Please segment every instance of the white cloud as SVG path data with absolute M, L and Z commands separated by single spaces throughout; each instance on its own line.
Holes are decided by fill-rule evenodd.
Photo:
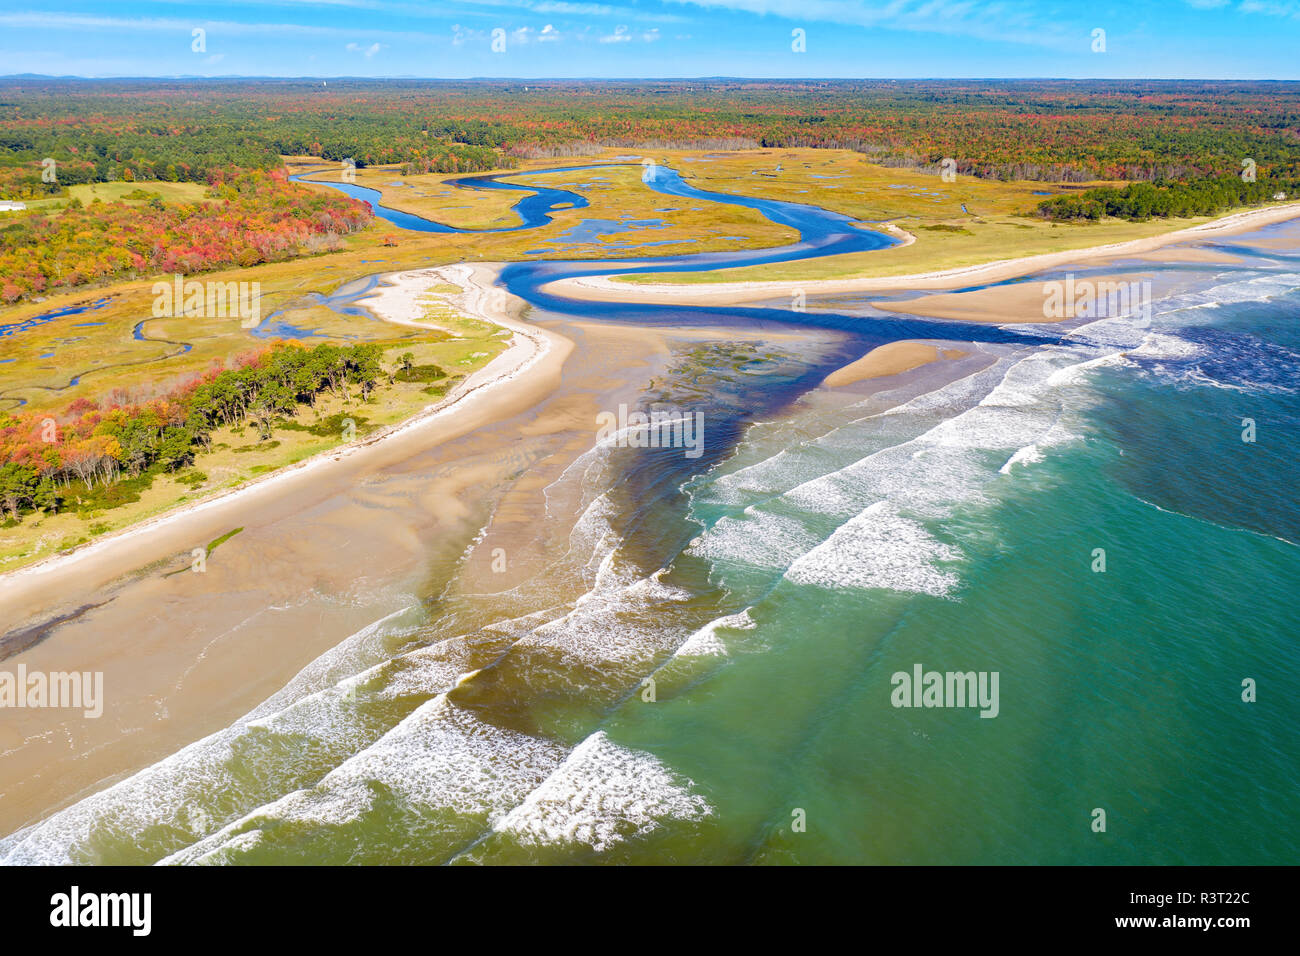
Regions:
M 1242 13 L 1258 13 L 1268 16 L 1295 18 L 1300 19 L 1300 4 L 1294 0 L 1281 0 L 1281 2 L 1268 2 L 1268 0 L 1243 0 L 1239 8 Z
M 604 43 L 608 43 L 629 42 L 632 38 L 626 25 L 618 25 L 612 34 L 601 37 L 599 42 Z
M 191 31 L 196 25 L 206 29 L 210 39 L 218 35 L 233 36 L 292 35 L 327 37 L 354 34 L 354 29 L 327 27 L 288 23 L 254 23 L 149 17 L 131 18 L 55 13 L 25 12 L 0 14 L 0 26 L 54 31 L 63 30 L 122 30 L 136 32 L 177 32 L 184 35 L 187 48 Z M 371 30 L 372 35 L 392 38 L 437 40 L 443 37 L 412 31 L 391 31 Z
M 481 39 L 487 35 L 482 31 L 464 28 L 460 24 L 455 24 L 452 28 L 453 33 L 452 42 L 453 46 L 459 47 L 464 45 L 472 39 Z
M 663 0 L 668 4 L 712 10 L 728 10 L 778 18 L 797 24 L 832 24 L 846 26 L 873 27 L 979 38 L 986 41 L 1015 43 L 1072 52 L 1087 50 L 1086 31 L 1081 42 L 1078 30 L 1064 23 L 1056 6 L 1025 0 L 889 0 L 885 2 L 865 2 L 861 0 Z

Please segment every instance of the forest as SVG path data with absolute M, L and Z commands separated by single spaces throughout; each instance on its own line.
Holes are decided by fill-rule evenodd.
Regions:
M 571 157 L 614 148 L 824 147 L 856 150 L 873 164 L 929 170 L 952 158 L 959 174 L 985 178 L 1077 182 L 1104 179 L 1151 185 L 1151 189 L 1098 191 L 1044 202 L 1035 213 L 1059 220 L 1209 214 L 1240 202 L 1262 202 L 1300 176 L 1300 83 L 1176 81 L 680 81 L 658 82 L 497 81 L 269 80 L 95 80 L 12 78 L 0 80 L 0 199 L 67 198 L 70 185 L 105 182 L 194 182 L 211 187 L 201 203 L 65 201 L 60 212 L 35 209 L 0 219 L 0 305 L 105 281 L 249 265 L 335 249 L 372 219 L 366 204 L 319 194 L 285 181 L 282 155 L 310 155 L 359 165 L 398 164 L 403 173 L 454 173 L 514 167 L 520 158 Z M 1259 183 L 1241 184 L 1239 173 L 1248 160 Z
M 71 499 L 81 511 L 112 507 L 138 496 L 157 474 L 173 472 L 193 463 L 198 452 L 211 447 L 212 431 L 221 426 L 254 425 L 261 439 L 270 439 L 277 422 L 304 406 L 313 407 L 323 393 L 367 401 L 383 378 L 380 346 L 363 344 L 341 347 L 321 343 L 310 350 L 294 344 L 277 343 L 263 350 L 238 357 L 231 368 L 216 367 L 161 397 L 142 403 L 95 402 L 84 398 L 75 399 L 58 417 L 0 412 L 0 508 L 12 521 L 33 510 L 56 513 Z
M 233 265 L 244 266 L 339 248 L 341 237 L 365 227 L 373 217 L 367 204 L 342 196 L 323 195 L 288 182 L 284 171 L 212 169 L 207 173 L 210 184 L 207 201 L 189 204 L 165 204 L 156 199 L 143 203 L 93 201 L 88 206 L 75 199 L 59 214 L 32 213 L 0 226 L 0 301 L 12 303 L 26 297 L 64 291 L 95 281 L 159 274 L 189 274 Z
M 952 157 L 960 175 L 1073 183 L 1091 180 L 1185 180 L 1239 174 L 1243 158 L 1257 163 L 1260 178 L 1300 177 L 1300 84 L 1273 82 L 1141 81 L 778 81 L 710 80 L 639 82 L 520 81 L 306 80 L 84 80 L 13 77 L 0 82 L 0 197 L 14 199 L 55 193 L 62 185 L 115 179 L 205 181 L 213 168 L 276 168 L 280 155 L 310 154 L 363 166 L 394 163 L 416 172 L 466 172 L 511 166 L 516 157 L 574 156 L 604 147 L 750 148 L 759 146 L 848 148 L 886 166 L 927 167 Z M 41 160 L 57 162 L 59 183 L 41 182 Z
M 1074 195 L 1058 196 L 1040 203 L 1037 208 L 1040 215 L 1053 220 L 1098 220 L 1105 216 L 1141 221 L 1153 218 L 1212 216 L 1230 209 L 1247 205 L 1256 205 L 1277 197 L 1295 197 L 1300 189 L 1300 180 L 1243 181 L 1240 177 L 1218 177 L 1188 182 L 1130 183 L 1121 188 L 1108 186 L 1089 189 Z

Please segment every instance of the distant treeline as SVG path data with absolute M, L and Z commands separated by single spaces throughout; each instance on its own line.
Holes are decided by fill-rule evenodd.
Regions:
M 1287 82 L 1118 81 L 590 81 L 311 81 L 9 79 L 0 82 L 0 194 L 49 190 L 40 180 L 40 160 L 48 156 L 59 163 L 61 183 L 115 178 L 203 180 L 213 166 L 271 167 L 279 154 L 309 154 L 360 165 L 400 164 L 412 171 L 467 172 L 511 165 L 514 157 L 574 156 L 608 146 L 624 148 L 688 148 L 805 147 L 854 149 L 883 166 L 930 168 L 952 158 L 959 173 L 989 178 L 1055 181 L 1196 179 L 1237 173 L 1244 159 L 1254 160 L 1262 177 L 1300 177 L 1300 84 Z
M 122 125 L 122 120 L 84 119 L 54 127 L 0 122 L 0 196 L 7 199 L 34 199 L 60 195 L 67 186 L 96 182 L 124 181 L 207 182 L 215 171 L 228 168 L 269 169 L 280 164 L 277 154 L 266 146 L 233 134 L 230 129 L 143 128 Z M 43 161 L 53 159 L 52 182 Z
M 1098 220 L 1105 216 L 1144 221 L 1153 218 L 1206 216 L 1218 214 L 1231 208 L 1259 204 L 1278 198 L 1295 198 L 1300 190 L 1300 180 L 1258 180 L 1250 183 L 1238 177 L 1218 177 L 1211 179 L 1183 182 L 1132 183 L 1122 187 L 1099 187 L 1086 190 L 1078 194 L 1053 197 L 1038 204 L 1037 211 L 1041 216 L 1055 220 Z
M 242 356 L 232 368 L 217 368 L 165 396 L 142 403 L 111 403 L 104 407 L 85 399 L 77 399 L 56 419 L 37 413 L 17 414 L 0 412 L 0 507 L 13 519 L 33 509 L 56 513 L 69 497 L 80 499 L 86 508 L 104 508 L 125 502 L 160 473 L 175 471 L 192 463 L 198 450 L 211 447 L 211 433 L 219 426 L 256 425 L 262 439 L 270 439 L 277 418 L 293 414 L 301 405 L 313 406 L 324 392 L 348 400 L 354 387 L 365 401 L 383 376 L 380 346 L 364 344 L 342 347 L 322 343 L 311 350 L 292 344 L 276 344 L 258 353 Z M 135 483 L 133 488 L 117 489 L 122 482 Z

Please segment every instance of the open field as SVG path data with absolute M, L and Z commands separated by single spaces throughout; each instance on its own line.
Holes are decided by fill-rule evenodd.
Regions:
M 114 182 L 77 184 L 67 187 L 67 195 L 39 200 L 24 200 L 28 209 L 50 212 L 60 209 L 73 200 L 78 200 L 87 205 L 96 200 L 106 202 L 119 201 L 134 204 L 142 204 L 156 198 L 165 203 L 190 203 L 204 200 L 207 189 L 206 184 L 187 182 L 128 182 Z

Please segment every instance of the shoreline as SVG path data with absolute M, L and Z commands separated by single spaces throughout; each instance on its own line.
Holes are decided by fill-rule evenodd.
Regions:
M 436 329 L 433 324 L 417 322 L 404 314 L 384 315 L 382 309 L 418 309 L 415 298 L 429 286 L 451 281 L 465 289 L 455 303 L 476 318 L 514 332 L 504 351 L 482 368 L 469 375 L 444 398 L 403 421 L 390 425 L 351 443 L 340 445 L 203 499 L 159 514 L 77 547 L 0 574 L 0 585 L 6 589 L 0 608 L 14 599 L 14 589 L 29 590 L 31 585 L 48 585 L 48 577 L 72 572 L 78 564 L 96 559 L 112 561 L 112 553 L 192 522 L 224 506 L 237 506 L 257 495 L 281 490 L 281 486 L 330 470 L 339 463 L 359 464 L 377 449 L 389 450 L 395 439 L 409 437 L 466 411 L 470 406 L 484 405 L 504 389 L 503 399 L 521 388 L 520 380 L 540 364 L 539 372 L 558 372 L 573 344 L 558 334 L 526 324 L 511 315 L 510 295 L 491 285 L 499 264 L 475 263 L 383 274 L 380 281 L 388 283 L 363 301 L 377 300 L 372 310 L 382 322 Z M 0 638 L 0 654 L 7 636 L 19 632 L 24 624 L 41 626 L 41 620 L 9 616 L 15 626 Z M 412 288 L 417 275 L 427 279 L 422 288 Z M 149 559 L 125 562 L 135 568 L 149 563 Z M 104 583 L 130 570 L 125 568 Z
M 403 326 L 438 329 L 436 324 L 420 321 L 419 297 L 434 285 L 449 283 L 461 286 L 463 293 L 447 297 L 464 312 L 514 333 L 501 354 L 458 384 L 448 396 L 410 417 L 346 445 L 341 445 L 196 501 L 155 515 L 105 536 L 0 574 L 0 585 L 13 588 L 53 574 L 219 508 L 341 462 L 358 459 L 400 437 L 442 421 L 485 393 L 514 383 L 558 348 L 560 365 L 572 349 L 572 343 L 557 334 L 520 321 L 511 314 L 510 295 L 492 284 L 502 263 L 463 263 L 380 274 L 380 287 L 359 301 L 384 321 Z M 1110 259 L 1127 254 L 1137 256 L 1185 241 L 1236 233 L 1300 217 L 1300 202 L 1240 212 L 1216 220 L 1154 237 L 926 273 L 892 276 L 802 282 L 802 290 L 813 294 L 944 289 L 973 280 L 993 281 L 1025 275 L 1066 262 Z M 637 286 L 616 282 L 612 276 L 564 278 L 544 285 L 543 290 L 581 300 L 692 305 L 740 304 L 787 293 L 790 282 L 721 283 L 704 286 L 670 285 Z M 907 303 L 872 303 L 883 310 L 918 315 L 923 298 Z M 941 308 L 942 317 L 971 322 L 997 321 L 995 317 Z M 0 638 L 0 655 L 6 638 L 34 621 L 22 618 Z M 890 223 L 886 228 L 902 237 L 903 246 L 915 241 L 915 237 Z
M 536 410 L 555 407 L 573 363 L 565 363 L 576 343 L 567 336 L 519 320 L 522 301 L 491 286 L 494 266 L 474 264 L 446 272 L 418 270 L 384 276 L 413 299 L 450 276 L 470 284 L 464 298 L 489 314 L 475 317 L 515 331 L 515 349 L 507 348 L 430 409 L 360 443 L 319 454 L 301 465 L 121 532 L 56 561 L 16 570 L 0 580 L 0 611 L 16 643 L 7 671 L 24 661 L 29 673 L 99 673 L 110 704 L 97 721 L 67 708 L 6 709 L 0 732 L 0 835 L 18 831 L 220 730 L 278 692 L 320 657 L 385 616 L 418 607 L 432 580 L 452 566 L 507 489 L 506 479 L 528 459 L 519 438 L 536 428 Z M 203 574 L 162 575 L 157 564 L 238 526 L 244 530 L 211 554 Z
M 571 463 L 591 448 L 598 411 L 638 392 L 670 361 L 671 352 L 659 332 L 615 325 L 524 324 L 509 314 L 501 323 L 542 339 L 548 350 L 531 363 L 521 355 L 511 386 L 480 390 L 448 416 L 308 474 L 252 490 L 224 506 L 130 540 L 120 547 L 38 579 L 43 606 L 37 641 L 20 653 L 29 672 L 101 673 L 110 704 L 99 721 L 57 708 L 12 710 L 0 725 L 0 774 L 11 783 L 0 791 L 0 835 L 17 832 L 174 754 L 251 712 L 348 639 L 398 611 L 411 611 L 454 579 L 474 593 L 507 593 L 530 580 L 569 539 L 569 523 L 545 524 L 556 500 L 579 513 L 581 485 L 564 481 Z M 142 549 L 175 550 L 178 534 L 229 528 L 235 523 L 246 528 L 211 556 L 205 573 L 162 576 L 145 568 Z M 400 306 L 449 274 L 411 270 L 387 275 L 385 312 L 402 319 Z M 522 303 L 490 285 L 493 267 L 465 264 L 486 305 Z M 0 592 L 6 613 L 18 602 L 17 587 Z M 87 613 L 60 617 L 61 612 L 80 608 Z
M 445 419 L 488 391 L 508 386 L 559 347 L 566 357 L 573 344 L 556 334 L 522 322 L 511 315 L 510 295 L 492 284 L 502 263 L 462 263 L 380 274 L 380 287 L 359 301 L 384 321 L 404 326 L 438 330 L 438 325 L 417 320 L 422 311 L 418 300 L 431 286 L 448 283 L 460 286 L 464 292 L 447 298 L 464 312 L 514 333 L 501 354 L 457 385 L 449 395 L 412 416 L 351 443 L 330 449 L 191 503 L 151 516 L 103 537 L 0 574 L 0 586 L 16 587 L 120 548 L 127 542 L 156 533 L 296 478 L 302 478 L 339 462 L 353 460 L 400 437 Z M 1204 237 L 1232 234 L 1300 217 L 1300 202 L 1245 211 L 1160 236 L 925 273 L 896 276 L 801 282 L 804 293 L 823 294 L 882 291 L 941 290 L 976 280 L 993 281 L 1025 275 L 1063 263 L 1133 256 Z M 546 291 L 585 301 L 695 305 L 742 304 L 787 293 L 789 282 L 720 283 L 703 286 L 673 285 L 634 286 L 610 276 L 559 279 L 542 287 Z M 923 313 L 918 307 L 927 297 L 905 303 L 872 303 L 879 309 L 908 314 L 932 314 L 958 321 L 981 322 L 997 321 L 997 316 L 974 314 L 986 311 L 943 308 Z M 5 638 L 36 622 L 27 617 L 0 637 L 0 655 L 4 652 Z M 891 223 L 886 228 L 908 245 L 916 238 Z
M 465 511 L 454 500 L 481 501 L 494 476 L 523 466 L 515 443 L 526 436 L 558 435 L 591 422 L 597 393 L 606 404 L 619 400 L 609 389 L 630 386 L 624 362 L 610 365 L 614 340 L 624 340 L 624 358 L 641 364 L 649 352 L 668 360 L 669 352 L 646 347 L 661 333 L 631 326 L 584 323 L 600 340 L 588 340 L 579 320 L 562 327 L 595 362 L 570 362 L 564 388 L 551 388 L 523 410 L 552 406 L 547 423 L 493 420 L 498 426 L 472 422 L 463 434 L 480 445 L 426 443 L 424 451 L 398 448 L 381 483 L 346 470 L 314 472 L 311 501 L 292 500 L 292 521 L 275 512 L 260 538 L 240 536 L 205 575 L 179 575 L 168 582 L 146 581 L 86 626 L 73 625 L 37 649 L 36 663 L 50 670 L 119 669 L 104 682 L 120 700 L 110 720 L 43 727 L 35 722 L 59 716 L 51 712 L 16 712 L 25 720 L 8 744 L 0 732 L 0 754 L 24 769 L 13 792 L 0 801 L 0 819 L 22 823 L 17 827 L 0 825 L 0 836 L 17 832 L 223 728 L 275 693 L 340 636 L 360 631 L 418 601 L 434 562 L 461 567 L 461 587 L 474 594 L 507 593 L 547 556 L 546 543 L 569 540 L 567 525 L 541 541 L 538 510 L 526 506 L 549 488 L 541 468 L 528 463 L 517 486 L 500 497 L 468 552 L 432 552 Z M 955 353 L 950 344 L 894 342 L 828 376 L 827 387 L 850 386 L 833 401 L 854 401 L 853 387 L 873 388 L 890 375 L 911 374 L 909 385 L 926 387 L 925 367 L 937 377 L 958 375 L 981 356 Z M 467 283 L 465 297 L 485 297 L 475 307 L 487 309 L 501 290 L 491 287 L 492 266 L 463 264 L 453 273 L 428 268 L 385 273 L 366 305 L 408 321 L 424 288 L 454 274 Z M 276 599 L 296 588 L 354 587 L 353 577 L 369 603 L 365 608 L 335 604 L 261 612 L 261 581 L 272 581 Z M 556 359 L 553 349 L 515 368 L 514 382 L 533 381 L 535 365 Z M 423 520 L 436 508 L 448 515 L 422 537 L 411 532 L 412 519 Z M 394 558 L 394 546 L 409 542 L 423 550 L 412 563 Z M 489 562 L 497 549 L 510 554 L 510 575 L 499 575 Z M 587 430 L 574 431 L 571 454 L 587 448 Z M 570 459 L 557 453 L 550 468 L 567 475 Z M 519 322 L 524 333 L 544 336 L 555 333 Z M 347 515 L 337 516 L 315 505 L 318 497 Z M 939 361 L 911 364 L 921 354 L 962 364 Z M 410 498 L 404 511 L 394 505 L 405 492 Z M 488 461 L 474 453 L 486 451 L 502 456 Z M 81 752 L 68 754 L 74 732 Z M 449 478 L 432 466 L 445 460 Z
M 848 279 L 747 281 L 709 284 L 634 284 L 616 281 L 620 274 L 559 279 L 542 286 L 542 292 L 584 301 L 614 301 L 639 304 L 732 305 L 788 295 L 794 285 L 806 294 L 833 294 L 948 289 L 975 282 L 988 282 L 1020 277 L 1067 263 L 1131 256 L 1135 257 L 1183 242 L 1234 234 L 1300 218 L 1300 202 L 1235 212 L 1219 219 L 1145 238 L 990 262 L 944 270 L 893 276 L 866 276 Z

